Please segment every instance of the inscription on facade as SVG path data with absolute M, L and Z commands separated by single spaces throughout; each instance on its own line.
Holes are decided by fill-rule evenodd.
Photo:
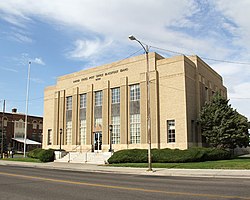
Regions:
M 124 69 L 110 71 L 108 72 L 98 74 L 93 76 L 85 77 L 84 77 L 80 79 L 73 80 L 73 83 L 78 83 L 82 81 L 85 81 L 95 79 L 96 81 L 100 80 L 105 76 L 113 75 L 119 73 L 125 72 L 128 71 L 128 68 L 122 68 Z

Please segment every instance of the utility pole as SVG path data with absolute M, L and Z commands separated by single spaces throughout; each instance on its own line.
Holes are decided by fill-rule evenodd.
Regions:
M 146 56 L 146 75 L 147 93 L 147 130 L 148 148 L 148 170 L 146 171 L 153 171 L 152 168 L 151 151 L 151 122 L 150 105 L 150 85 L 149 68 L 149 59 L 148 55 L 149 51 L 148 45 L 143 45 L 143 43 L 135 37 L 132 35 L 130 35 L 129 38 L 130 40 L 135 41 L 136 41 L 141 45 L 145 52 Z
M 3 101 L 3 105 L 2 120 L 2 125 L 1 129 L 2 127 L 1 141 L 1 158 L 3 158 L 3 153 L 4 147 L 3 149 L 4 143 L 4 120 L 5 106 L 5 100 Z
M 26 143 L 27 137 L 28 121 L 28 106 L 29 96 L 29 92 L 30 76 L 30 68 L 31 62 L 29 62 L 28 69 L 28 77 L 27 82 L 26 97 L 26 107 L 25 122 L 25 127 L 24 142 L 24 155 L 22 156 L 26 157 Z

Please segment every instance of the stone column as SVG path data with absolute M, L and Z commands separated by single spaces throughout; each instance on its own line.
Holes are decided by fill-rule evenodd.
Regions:
M 59 129 L 61 128 L 63 129 L 62 140 L 62 144 L 63 146 L 66 142 L 66 130 L 65 115 L 66 115 L 65 112 L 65 90 L 61 90 L 60 92 L 59 107 Z
M 140 78 L 140 95 L 141 93 L 140 100 L 140 107 L 141 125 L 141 144 L 145 145 L 146 143 L 147 145 L 147 88 L 146 77 L 146 73 L 141 73 Z
M 60 140 L 59 125 L 59 112 L 60 100 L 59 102 L 60 98 L 60 91 L 59 93 L 58 91 L 54 93 L 54 121 L 52 133 L 53 135 L 53 145 L 58 145 L 60 141 L 58 140 Z M 46 141 L 47 143 L 47 140 Z
M 106 82 L 103 82 L 104 87 L 103 92 L 102 113 L 102 146 L 104 151 L 108 151 L 110 143 L 110 139 L 109 141 L 110 135 L 109 131 L 110 117 L 109 110 L 110 106 L 110 102 L 109 100 L 110 94 L 110 90 L 109 81 L 104 81 Z
M 72 145 L 77 145 L 79 141 L 79 120 L 78 116 L 79 106 L 78 99 L 79 99 L 78 97 L 79 91 L 78 87 L 74 88 L 73 87 L 72 104 Z
M 86 93 L 87 97 L 87 101 L 86 116 L 86 145 L 90 145 L 91 146 L 93 142 L 93 84 L 89 85 L 87 85 L 87 89 Z
M 149 73 L 150 83 L 150 105 L 151 123 L 151 140 L 152 148 L 160 148 L 160 142 L 159 123 L 159 101 L 158 82 L 158 75 L 157 71 L 154 71 Z
M 127 77 L 124 77 L 120 79 L 121 84 L 120 89 L 120 135 L 121 144 L 124 145 L 128 145 L 128 139 L 129 141 L 128 134 L 128 103 L 129 105 L 128 96 L 128 84 Z

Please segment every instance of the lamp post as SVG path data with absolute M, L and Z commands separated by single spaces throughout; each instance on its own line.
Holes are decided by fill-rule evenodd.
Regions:
M 136 41 L 141 45 L 145 52 L 146 56 L 146 61 L 147 71 L 146 75 L 147 93 L 147 128 L 148 146 L 148 170 L 146 171 L 152 171 L 151 151 L 151 126 L 150 109 L 150 89 L 149 72 L 149 61 L 148 54 L 149 52 L 148 45 L 143 46 L 142 42 L 137 39 L 132 35 L 130 35 L 129 38 L 131 40 Z
M 111 152 L 113 152 L 112 145 L 112 132 L 113 126 L 111 125 L 109 125 L 110 137 L 110 147 L 109 152 L 113 153 Z
M 60 147 L 60 153 L 61 151 L 61 145 L 62 141 L 61 143 L 62 135 L 62 128 L 60 128 L 60 145 L 59 149 Z
M 29 60 L 28 71 L 28 77 L 27 82 L 26 97 L 26 110 L 25 114 L 26 112 L 25 117 L 25 127 L 24 142 L 24 155 L 22 156 L 26 157 L 26 146 L 27 134 L 27 130 L 28 120 L 27 122 L 28 116 L 28 109 L 29 93 L 30 77 L 30 67 L 31 63 Z
M 3 153 L 4 147 L 3 149 L 4 143 L 4 120 L 5 106 L 5 100 L 3 101 L 3 105 L 2 120 L 2 125 L 1 129 L 2 127 L 1 141 L 1 158 L 3 158 Z

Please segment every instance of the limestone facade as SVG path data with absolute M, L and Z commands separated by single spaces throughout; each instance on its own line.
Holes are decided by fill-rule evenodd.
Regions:
M 147 71 L 145 54 L 120 61 L 62 76 L 57 79 L 57 85 L 46 87 L 44 97 L 44 119 L 43 148 L 52 148 L 57 149 L 61 148 L 70 151 L 99 151 L 106 152 L 111 148 L 115 151 L 122 149 L 143 148 L 147 148 L 147 90 L 146 73 Z M 186 56 L 182 55 L 170 58 L 165 58 L 156 53 L 149 53 L 150 106 L 151 130 L 151 134 L 152 148 L 173 148 L 186 149 L 193 146 L 202 146 L 202 139 L 197 121 L 201 109 L 205 102 L 210 100 L 214 93 L 218 92 L 225 97 L 227 97 L 227 91 L 223 84 L 222 77 L 217 73 L 201 59 L 197 56 Z M 112 131 L 110 131 L 110 125 L 112 125 Z

